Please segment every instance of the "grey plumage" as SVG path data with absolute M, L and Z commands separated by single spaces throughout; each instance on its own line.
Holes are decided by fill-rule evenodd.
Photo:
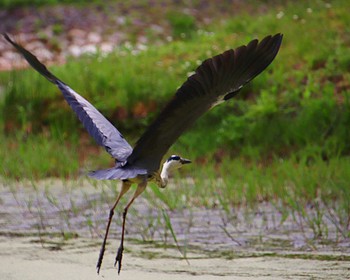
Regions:
M 13 45 L 23 56 L 31 66 L 59 88 L 65 99 L 73 110 L 88 132 L 95 140 L 97 144 L 104 147 L 109 154 L 119 162 L 124 162 L 131 153 L 132 152 L 132 148 L 117 129 L 93 106 L 89 102 L 50 72 L 35 56 L 18 44 L 11 40 L 7 34 L 4 34 L 5 39 Z

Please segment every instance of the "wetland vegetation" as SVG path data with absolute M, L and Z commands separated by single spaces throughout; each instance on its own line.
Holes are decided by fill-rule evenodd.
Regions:
M 215 226 L 231 243 L 242 244 L 249 239 L 262 245 L 267 235 L 273 251 L 273 228 L 279 231 L 279 248 L 284 248 L 283 235 L 292 248 L 321 251 L 324 246 L 341 253 L 340 258 L 349 255 L 350 222 L 350 52 L 349 1 L 329 1 L 265 1 L 261 5 L 249 0 L 230 16 L 228 12 L 233 6 L 228 1 L 222 16 L 214 5 L 205 6 L 203 1 L 193 1 L 199 12 L 179 6 L 157 18 L 157 7 L 149 7 L 149 13 L 155 23 L 164 29 L 161 35 L 151 28 L 141 33 L 134 25 L 140 15 L 140 8 L 130 11 L 124 15 L 123 28 L 130 31 L 113 51 L 106 53 L 101 50 L 75 58 L 66 57 L 65 62 L 50 66 L 51 71 L 86 98 L 114 123 L 128 140 L 135 141 L 152 119 L 201 61 L 225 50 L 248 42 L 252 39 L 279 32 L 285 34 L 281 50 L 272 65 L 249 85 L 231 102 L 210 111 L 170 149 L 169 154 L 181 154 L 195 163 L 175 175 L 171 188 L 162 191 L 151 185 L 143 196 L 143 202 L 131 214 L 131 221 L 143 220 L 134 237 L 145 241 L 155 239 L 166 244 L 166 240 L 177 240 L 183 249 L 197 241 L 189 237 L 191 221 L 181 222 L 181 215 L 188 217 L 199 211 L 206 216 L 210 209 L 218 222 Z M 57 89 L 31 69 L 0 72 L 0 128 L 3 132 L 0 136 L 0 170 L 3 182 L 16 199 L 24 180 L 31 183 L 27 186 L 59 214 L 61 227 L 54 228 L 65 238 L 73 238 L 78 230 L 70 218 L 82 215 L 82 228 L 89 229 L 91 236 L 95 236 L 107 215 L 108 206 L 118 193 L 118 187 L 112 182 L 89 182 L 102 189 L 101 197 L 86 195 L 83 187 L 77 187 L 80 199 L 68 196 L 77 189 L 67 188 L 63 199 L 50 186 L 40 193 L 37 185 L 47 178 L 78 179 L 88 171 L 112 165 L 113 161 L 105 151 L 96 147 L 64 101 Z M 27 210 L 39 215 L 41 223 L 36 223 L 40 232 L 52 229 L 44 226 L 47 212 L 33 195 L 21 200 Z M 32 32 L 49 46 L 55 46 L 58 53 L 63 51 L 65 43 L 35 30 L 46 24 L 38 19 Z M 68 27 L 61 21 L 48 25 L 61 40 Z M 108 5 L 97 2 L 93 4 L 79 4 L 77 9 L 87 6 L 106 13 Z M 254 230 L 254 238 L 240 238 L 250 229 Z M 201 6 L 207 16 L 213 8 L 212 18 L 200 17 Z M 145 1 L 130 1 L 146 9 Z M 96 218 L 88 218 L 97 209 L 102 212 Z M 293 240 L 294 229 L 299 237 Z M 4 7 L 6 1 L 0 1 L 0 7 Z M 2 195 L 1 202 L 6 202 Z

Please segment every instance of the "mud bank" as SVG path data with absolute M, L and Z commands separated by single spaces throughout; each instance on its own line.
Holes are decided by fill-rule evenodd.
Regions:
M 246 257 L 234 259 L 216 258 L 208 258 L 204 255 L 188 254 L 190 264 L 178 257 L 179 253 L 175 250 L 169 249 L 160 249 L 161 257 L 147 258 L 143 257 L 145 251 L 150 250 L 147 246 L 138 244 L 128 244 L 128 251 L 124 256 L 123 269 L 119 277 L 113 265 L 114 255 L 110 250 L 106 255 L 100 275 L 96 274 L 95 265 L 99 247 L 95 240 L 79 238 L 68 242 L 57 251 L 47 243 L 41 245 L 37 237 L 2 237 L 0 239 L 0 279 L 7 279 L 47 280 L 56 279 L 162 279 L 172 280 L 181 279 L 272 279 L 350 279 L 350 263 L 346 261 L 311 260 L 299 258 L 272 257 L 268 256 L 256 257 Z

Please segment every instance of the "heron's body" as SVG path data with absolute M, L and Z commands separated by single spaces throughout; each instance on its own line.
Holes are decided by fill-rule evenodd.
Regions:
M 121 268 L 126 214 L 133 201 L 145 190 L 148 181 L 154 181 L 162 188 L 167 185 L 169 174 L 173 171 L 190 162 L 176 155 L 171 156 L 165 161 L 160 171 L 160 166 L 163 158 L 171 146 L 179 137 L 185 131 L 194 124 L 197 119 L 212 108 L 236 96 L 242 87 L 263 71 L 274 59 L 277 54 L 281 44 L 282 38 L 281 34 L 265 37 L 262 41 L 252 40 L 248 45 L 232 49 L 204 61 L 179 89 L 167 105 L 139 139 L 133 149 L 117 129 L 94 107 L 85 99 L 56 77 L 31 53 L 4 34 L 5 39 L 17 49 L 34 69 L 58 87 L 66 100 L 89 133 L 99 145 L 103 146 L 106 150 L 115 160 L 116 164 L 112 168 L 90 172 L 89 176 L 98 179 L 122 179 L 122 186 L 121 191 L 110 211 L 108 222 L 97 265 L 98 273 L 101 266 L 110 225 L 115 209 L 120 199 L 130 188 L 132 184 L 137 184 L 137 188 L 131 200 L 124 209 L 121 243 L 116 258 L 119 273 Z

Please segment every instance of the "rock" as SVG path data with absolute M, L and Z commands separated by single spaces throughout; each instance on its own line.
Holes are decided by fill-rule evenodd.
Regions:
M 94 32 L 90 32 L 87 36 L 87 39 L 89 43 L 97 43 L 101 42 L 101 37 L 98 33 Z
M 69 46 L 67 51 L 68 55 L 73 55 L 71 56 L 77 57 L 81 55 L 82 51 L 81 52 L 81 47 L 76 45 L 73 45 Z
M 100 47 L 100 51 L 103 53 L 108 53 L 112 52 L 114 48 L 113 46 L 114 45 L 108 42 L 104 42 L 102 43 L 101 43 Z
M 84 30 L 78 29 L 74 28 L 76 29 L 72 29 L 68 31 L 67 37 L 71 40 L 84 39 L 86 36 L 86 32 Z
M 97 52 L 97 48 L 96 45 L 91 44 L 87 44 L 89 45 L 86 45 L 82 47 L 81 48 L 82 53 L 93 54 Z
M 12 64 L 9 62 L 10 61 L 1 57 L 0 58 L 0 69 L 3 70 L 11 70 L 12 68 Z

